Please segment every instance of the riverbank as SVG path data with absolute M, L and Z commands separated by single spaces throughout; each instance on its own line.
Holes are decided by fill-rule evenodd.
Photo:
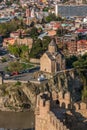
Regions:
M 0 110 L 0 128 L 5 128 L 5 130 L 8 129 L 14 130 L 13 129 L 19 130 L 28 129 L 29 130 L 34 128 L 35 121 L 33 120 L 35 120 L 34 116 L 34 112 L 30 110 L 31 111 L 25 112 L 1 112 Z

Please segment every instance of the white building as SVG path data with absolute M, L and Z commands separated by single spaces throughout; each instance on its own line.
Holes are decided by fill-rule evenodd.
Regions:
M 55 15 L 58 16 L 58 5 L 56 3 L 55 8 Z

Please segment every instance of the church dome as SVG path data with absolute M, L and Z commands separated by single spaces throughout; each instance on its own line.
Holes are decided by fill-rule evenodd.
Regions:
M 53 38 L 49 44 L 49 46 L 56 46 L 56 44 Z
M 51 53 L 55 53 L 57 50 L 57 46 L 55 41 L 54 40 L 53 38 L 49 44 L 48 49 L 48 51 Z

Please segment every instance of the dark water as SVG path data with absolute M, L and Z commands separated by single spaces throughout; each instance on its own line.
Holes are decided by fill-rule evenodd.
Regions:
M 0 112 L 0 130 L 27 130 L 25 129 L 30 130 L 34 130 L 34 112 L 30 111 L 26 112 L 17 112 L 19 113 L 13 112 Z

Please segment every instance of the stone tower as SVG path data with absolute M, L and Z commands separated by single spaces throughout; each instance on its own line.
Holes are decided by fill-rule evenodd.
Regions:
M 53 38 L 48 47 L 48 51 L 51 53 L 53 53 L 57 52 L 57 46 L 55 41 L 54 40 Z
M 37 98 L 37 104 L 35 112 L 35 130 L 47 130 L 47 121 L 48 117 L 47 114 L 50 110 L 50 104 L 49 95 L 45 93 L 46 94 L 41 95 L 43 94 L 38 95 Z

